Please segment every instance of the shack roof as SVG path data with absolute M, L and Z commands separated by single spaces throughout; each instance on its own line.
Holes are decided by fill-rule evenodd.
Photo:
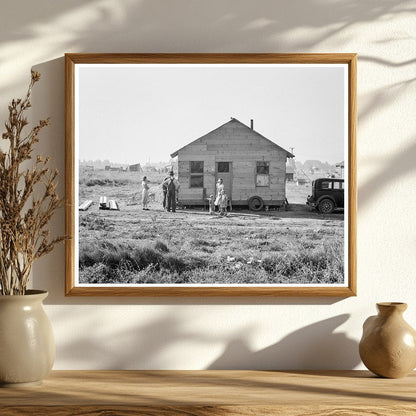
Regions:
M 266 140 L 281 150 L 285 151 L 288 158 L 294 158 L 295 156 L 291 153 L 264 136 L 259 133 L 255 130 L 251 128 L 235 118 L 232 117 L 231 120 L 225 123 L 213 130 L 196 139 L 179 149 L 174 152 L 170 155 L 172 159 L 173 158 L 177 156 L 179 152 L 188 146 L 194 144 L 198 141 L 212 133 L 222 128 L 228 124 L 237 122 L 238 123 L 246 128 L 251 132 L 263 139 Z

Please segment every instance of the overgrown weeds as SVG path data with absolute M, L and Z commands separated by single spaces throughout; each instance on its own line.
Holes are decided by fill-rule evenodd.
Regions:
M 216 283 L 233 284 L 247 284 L 254 283 L 258 284 L 299 283 L 336 283 L 343 280 L 344 269 L 342 244 L 324 244 L 311 250 L 297 251 L 275 252 L 256 259 L 245 252 L 233 258 L 227 251 L 223 257 L 208 255 L 203 251 L 192 255 L 169 248 L 167 244 L 161 241 L 157 241 L 149 246 L 143 244 L 133 245 L 97 241 L 93 244 L 81 244 L 79 261 L 81 281 L 85 283 L 138 283 L 212 284 Z

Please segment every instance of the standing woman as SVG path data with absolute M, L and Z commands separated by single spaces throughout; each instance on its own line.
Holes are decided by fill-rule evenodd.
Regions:
M 223 179 L 221 178 L 219 178 L 216 185 L 216 198 L 214 204 L 219 207 L 220 197 L 223 192 L 224 192 L 224 188 Z
M 146 176 L 144 176 L 142 182 L 142 202 L 143 210 L 149 210 L 148 206 L 149 198 L 149 188 L 148 181 Z

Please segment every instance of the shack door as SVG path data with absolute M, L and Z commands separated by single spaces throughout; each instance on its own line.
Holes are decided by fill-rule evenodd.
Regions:
M 223 179 L 224 187 L 225 192 L 230 200 L 232 199 L 232 162 L 216 162 L 216 170 L 215 174 L 216 178 L 216 184 L 219 178 Z M 215 192 L 216 194 L 216 190 L 215 188 Z

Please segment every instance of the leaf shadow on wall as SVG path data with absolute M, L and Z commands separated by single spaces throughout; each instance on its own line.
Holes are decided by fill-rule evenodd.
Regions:
M 72 52 L 132 52 L 132 39 L 137 39 L 136 52 L 164 52 L 173 50 L 166 33 L 179 31 L 175 39 L 197 27 L 200 35 L 183 37 L 181 52 L 216 52 L 227 51 L 240 52 L 259 51 L 259 45 L 265 45 L 268 51 L 273 44 L 274 50 L 295 52 L 316 50 L 321 42 L 329 37 L 334 37 L 348 27 L 364 22 L 374 22 L 386 16 L 413 12 L 408 1 L 379 1 L 376 6 L 370 0 L 350 2 L 331 9 L 319 1 L 311 1 L 306 4 L 302 1 L 285 2 L 264 1 L 262 7 L 248 1 L 242 1 L 238 7 L 229 7 L 226 2 L 213 7 L 201 2 L 195 3 L 189 0 L 177 0 L 174 9 L 165 7 L 163 0 L 139 3 L 127 2 L 115 6 L 120 13 L 112 14 L 108 3 L 97 0 L 89 3 L 94 13 L 84 13 L 85 17 L 57 46 L 49 45 L 48 55 L 61 56 L 63 47 Z M 307 304 L 332 304 L 341 299 L 319 298 L 314 299 L 294 298 L 260 300 L 256 298 L 211 299 L 179 298 L 148 299 L 140 298 L 64 298 L 64 251 L 62 245 L 50 255 L 35 263 L 33 270 L 35 286 L 45 288 L 51 292 L 45 303 L 56 304 L 182 304 L 197 303 L 220 304 L 238 303 Z M 64 148 L 64 58 L 41 62 L 33 67 L 42 73 L 43 79 L 33 93 L 33 119 L 52 117 L 52 125 L 43 133 L 37 149 L 41 154 L 49 154 L 61 173 L 59 191 L 63 196 Z M 405 163 L 399 163 L 390 172 L 383 164 L 376 176 L 359 187 L 359 208 L 369 204 L 383 190 L 386 183 L 397 179 L 414 168 L 412 161 L 416 159 L 416 146 L 403 150 Z M 40 12 L 33 15 L 29 8 L 21 10 L 21 19 L 26 29 L 20 32 L 19 41 L 31 40 L 36 34 L 29 23 L 37 22 L 46 27 L 50 16 L 54 21 L 84 7 L 86 2 L 76 1 L 70 4 L 57 2 L 46 16 Z M 359 108 L 359 124 L 367 122 L 371 114 L 383 107 L 387 107 L 397 99 L 397 94 L 402 94 L 413 80 L 396 83 L 394 94 L 387 88 L 371 94 L 369 106 Z M 397 63 L 381 57 L 364 56 L 363 60 L 368 63 L 393 67 L 412 65 L 412 59 Z M 64 232 L 64 209 L 52 219 L 51 227 L 60 235 Z M 321 29 L 313 36 L 297 35 L 288 37 L 293 30 L 301 27 L 306 30 Z M 2 37 L 2 43 L 13 41 L 13 37 Z M 13 33 L 6 24 L 3 30 Z M 51 2 L 45 0 L 39 0 L 46 5 Z M 210 34 L 213 30 L 216 35 L 214 39 Z M 392 166 L 397 159 L 392 157 Z M 87 19 L 96 19 L 92 23 Z M 387 158 L 385 165 L 390 165 Z
M 114 53 L 149 52 L 277 52 L 311 52 L 331 38 L 341 51 L 351 34 L 345 32 L 355 26 L 416 12 L 410 0 L 380 0 L 376 2 L 369 0 L 338 2 L 336 7 L 329 7 L 327 3 L 317 0 L 299 0 L 287 1 L 264 0 L 257 2 L 242 0 L 237 4 L 231 1 L 213 1 L 175 0 L 175 7 L 167 7 L 166 0 L 143 1 L 127 0 L 120 2 L 101 0 L 59 2 L 48 0 L 38 0 L 35 7 L 21 7 L 20 2 L 10 2 L 0 17 L 0 46 L 6 46 L 5 60 L 0 53 L 0 65 L 15 61 L 28 67 L 45 57 L 60 56 L 64 52 L 110 52 Z M 22 82 L 15 77 L 11 66 L 10 76 L 4 84 L 0 83 L 0 98 L 11 86 L 15 87 Z
M 103 328 L 100 316 L 91 314 L 88 322 L 82 322 L 83 327 L 73 328 L 71 342 L 65 342 L 63 337 L 59 338 L 60 343 L 57 344 L 57 358 L 61 362 L 76 362 L 79 368 L 105 368 L 109 370 L 138 369 L 152 369 L 171 366 L 172 360 L 170 350 L 178 345 L 193 342 L 211 344 L 216 338 L 201 331 L 184 328 L 181 320 L 173 314 L 168 312 L 153 319 L 146 320 L 145 324 L 139 324 L 143 316 L 137 315 L 137 323 L 124 328 L 122 323 L 113 322 L 110 318 L 107 322 L 108 328 Z M 76 313 L 70 317 L 62 311 L 56 317 L 61 326 L 66 320 L 69 326 L 77 317 Z
M 376 173 L 359 188 L 358 192 L 359 202 L 359 206 L 363 207 L 367 205 L 386 187 L 392 182 L 396 181 L 400 178 L 413 171 L 416 169 L 415 163 L 416 159 L 416 138 L 415 136 L 413 144 L 401 150 L 384 162 Z
M 49 290 L 50 294 L 45 303 L 51 305 L 171 305 L 170 312 L 144 326 L 139 325 L 112 331 L 110 337 L 92 334 L 104 323 L 78 314 L 75 308 L 54 313 L 54 319 L 62 329 L 66 321 L 69 327 L 71 321 L 84 326 L 65 343 L 65 337 L 60 338 L 61 343 L 58 347 L 59 361 L 75 362 L 89 369 L 93 364 L 107 368 L 160 368 L 163 364 L 163 349 L 178 343 L 194 340 L 208 345 L 220 341 L 225 347 L 223 353 L 206 368 L 305 368 L 313 363 L 322 368 L 352 368 L 359 363 L 357 343 L 343 333 L 334 331 L 347 320 L 348 315 L 341 315 L 300 328 L 274 344 L 259 350 L 251 348 L 250 327 L 246 333 L 221 339 L 209 335 L 207 331 L 189 332 L 180 327 L 183 319 L 175 318 L 176 305 L 204 304 L 221 305 L 247 304 L 306 305 L 322 305 L 334 303 L 342 299 L 325 298 L 91 298 L 64 298 L 64 251 L 62 245 L 50 255 L 34 264 L 34 285 Z M 128 15 L 121 23 L 115 23 L 110 13 L 104 7 L 93 25 L 95 34 L 86 27 L 76 32 L 66 44 L 67 52 L 196 52 L 268 52 L 275 50 L 290 52 L 319 52 L 319 44 L 326 38 L 341 32 L 347 27 L 364 22 L 376 21 L 410 2 L 381 1 L 375 6 L 373 1 L 358 1 L 330 8 L 326 4 L 314 1 L 308 2 L 309 14 L 303 1 L 285 2 L 267 2 L 269 6 L 263 8 L 252 2 L 244 1 L 227 12 L 225 7 L 217 7 L 217 14 L 209 6 L 197 7 L 187 0 L 178 0 L 173 10 L 156 0 L 153 9 L 146 2 L 129 7 Z M 64 58 L 50 61 L 40 60 L 34 68 L 42 73 L 43 78 L 34 92 L 34 120 L 52 115 L 52 124 L 41 138 L 38 149 L 39 153 L 50 154 L 60 173 L 60 191 L 63 196 L 64 148 Z M 399 163 L 390 171 L 382 165 L 374 178 L 359 187 L 359 207 L 373 203 L 388 181 L 394 181 L 413 169 L 416 158 L 416 146 L 401 151 L 407 163 Z M 397 95 L 407 91 L 410 80 L 397 84 L 393 92 L 389 86 L 371 93 L 369 106 L 363 106 L 358 98 L 359 125 L 370 122 L 371 116 L 382 108 L 387 108 L 397 100 Z M 64 213 L 62 209 L 53 220 L 51 228 L 61 234 L 64 230 Z M 317 36 L 290 36 L 291 31 L 302 27 L 307 34 L 309 29 L 322 29 Z M 364 57 L 366 64 L 389 65 L 388 59 L 380 63 L 380 58 Z M 61 44 L 55 48 L 51 45 L 47 56 L 62 56 Z M 199 36 L 184 36 L 194 25 L 198 26 Z M 183 28 L 178 36 L 165 36 L 176 30 L 179 25 Z M 184 10 L 195 15 L 189 20 Z M 116 321 L 107 323 L 118 329 Z M 395 156 L 388 156 L 386 165 Z M 397 65 L 392 61 L 392 71 Z M 167 367 L 173 360 L 166 360 Z M 209 35 L 214 30 L 216 37 Z M 62 7 L 62 14 L 68 12 Z M 161 25 L 167 22 L 162 30 Z
M 172 355 L 178 355 L 173 368 L 186 366 L 191 369 L 195 363 L 201 361 L 199 356 L 204 350 L 202 362 L 207 361 L 217 353 L 210 353 L 212 346 L 220 344 L 225 346 L 223 353 L 203 367 L 208 370 L 235 369 L 279 370 L 338 369 L 353 368 L 359 364 L 358 343 L 343 332 L 334 332 L 350 318 L 349 314 L 338 315 L 303 327 L 286 336 L 281 340 L 265 348 L 256 351 L 249 347 L 255 327 L 246 325 L 229 335 L 214 334 L 198 328 L 191 328 L 179 317 L 167 312 L 141 325 L 139 315 L 136 324 L 125 329 L 120 323 L 114 331 L 111 317 L 107 322 L 109 328 L 103 328 L 98 314 L 92 314 L 88 322 L 77 319 L 77 313 L 82 314 L 81 310 L 69 315 L 63 311 L 57 312 L 56 319 L 72 333 L 71 342 L 65 342 L 65 337 L 58 337 L 57 357 L 61 363 L 74 362 L 81 368 L 132 369 L 172 368 Z M 79 321 L 76 327 L 71 328 L 75 321 Z M 192 349 L 196 343 L 199 347 Z
M 358 343 L 341 332 L 333 332 L 350 318 L 350 314 L 342 314 L 312 324 L 299 329 L 284 337 L 281 341 L 258 351 L 254 351 L 249 347 L 248 338 L 237 338 L 229 341 L 222 355 L 210 364 L 206 369 L 277 369 L 286 370 L 300 368 L 305 370 L 312 369 L 338 369 L 353 368 L 361 362 L 358 353 Z

